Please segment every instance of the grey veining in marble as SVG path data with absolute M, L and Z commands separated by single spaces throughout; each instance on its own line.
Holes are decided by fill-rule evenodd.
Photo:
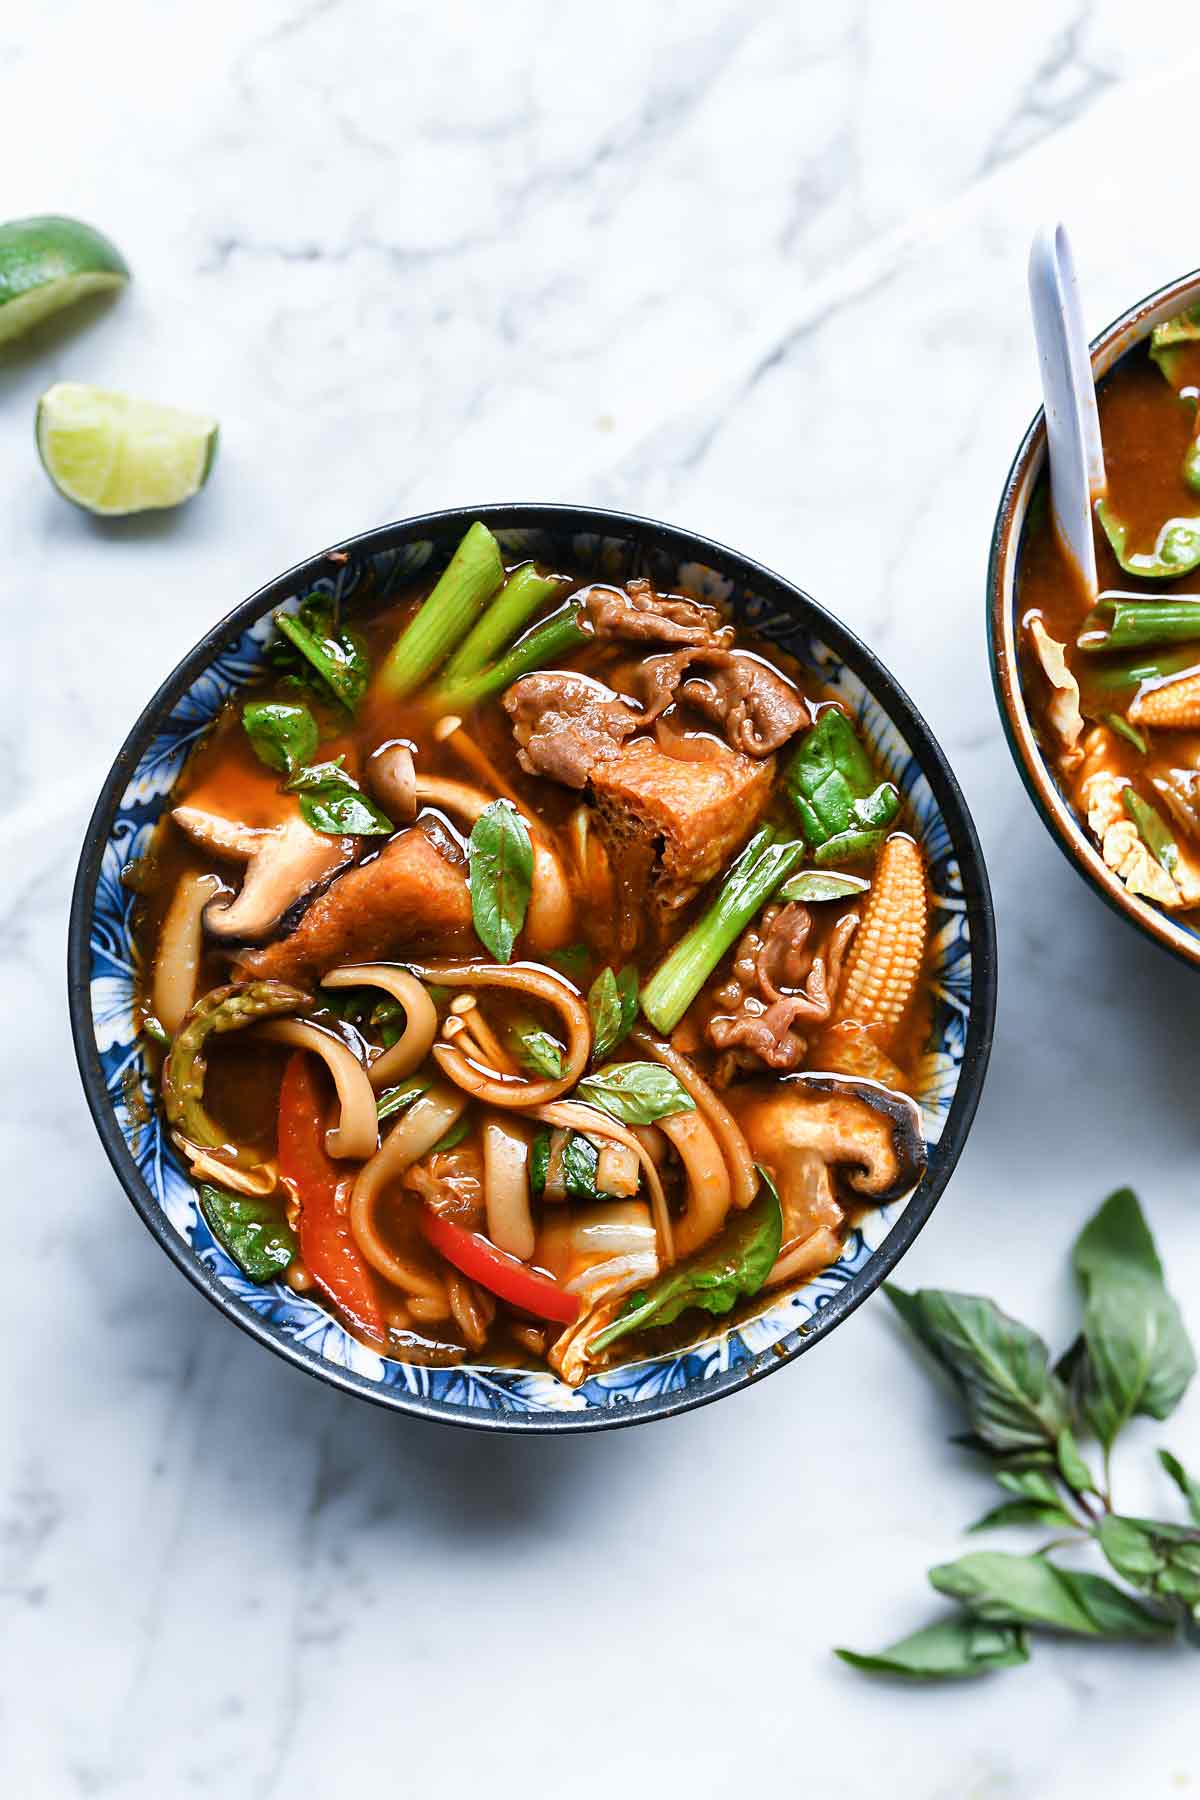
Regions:
M 523 1794 L 549 1779 L 583 1800 L 625 1792 L 817 1791 L 840 1800 L 1163 1800 L 1197 1788 L 1194 1665 L 1180 1654 L 1053 1645 L 1029 1669 L 933 1695 L 869 1686 L 830 1658 L 831 1642 L 872 1646 L 932 1615 L 921 1572 L 965 1547 L 960 1528 L 991 1502 L 986 1482 L 944 1442 L 953 1418 L 875 1302 L 807 1359 L 739 1398 L 665 1426 L 567 1443 L 491 1439 L 393 1420 L 289 1371 L 226 1326 L 170 1267 L 131 1213 L 102 1159 L 75 1077 L 62 991 L 66 907 L 81 828 L 110 757 L 149 691 L 219 613 L 300 555 L 375 522 L 439 503 L 516 497 L 600 500 L 693 524 L 795 577 L 879 648 L 943 737 L 983 833 L 1000 913 L 1003 998 L 991 1079 L 968 1151 L 904 1278 L 988 1289 L 1062 1341 L 1072 1314 L 1063 1250 L 1101 1194 L 1127 1178 L 1140 1187 L 1200 1334 L 1194 980 L 1112 918 L 1073 877 L 1032 814 L 1004 749 L 983 651 L 983 578 L 993 511 L 1010 454 L 1038 398 L 1023 286 L 1027 240 L 1047 210 L 1070 218 L 1093 327 L 1197 258 L 1181 197 L 1193 158 L 1195 7 L 1018 0 L 998 12 L 939 1 L 585 7 L 576 0 L 441 5 L 50 0 L 0 19 L 0 91 L 9 157 L 0 212 L 72 211 L 109 229 L 136 268 L 127 296 L 44 331 L 0 364 L 0 448 L 10 630 L 0 710 L 0 952 L 9 1030 L 0 1037 L 0 1148 L 6 1173 L 5 1375 L 0 1392 L 0 1791 L 23 1799 L 402 1792 Z M 58 378 L 93 380 L 217 413 L 224 441 L 210 489 L 179 516 L 100 524 L 72 511 L 48 488 L 30 443 L 35 396 Z M 1200 1400 L 1193 1396 L 1166 1430 L 1134 1429 L 1117 1473 L 1130 1510 L 1170 1505 L 1146 1447 L 1161 1440 L 1200 1463 Z

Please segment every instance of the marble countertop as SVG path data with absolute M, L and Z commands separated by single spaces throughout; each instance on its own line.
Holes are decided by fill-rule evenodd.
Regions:
M 1023 272 L 1031 230 L 1049 212 L 1072 225 L 1091 329 L 1198 258 L 1184 198 L 1195 152 L 1194 6 L 1013 0 L 998 19 L 943 0 L 593 8 L 568 0 L 414 8 L 352 0 L 52 1 L 0 23 L 0 91 L 11 158 L 2 210 L 74 212 L 111 232 L 137 275 L 121 303 L 43 331 L 0 364 L 0 489 L 9 572 L 9 652 L 3 662 L 0 944 L 9 1029 L 0 1040 L 0 1139 L 7 1179 L 6 1375 L 0 1387 L 0 1789 L 15 1796 L 278 1796 L 297 1791 L 525 1794 L 548 1771 L 579 1800 L 625 1792 L 819 1792 L 836 1800 L 1145 1800 L 1198 1792 L 1194 1662 L 1183 1652 L 1039 1646 L 1033 1666 L 965 1687 L 916 1693 L 868 1683 L 833 1661 L 830 1643 L 875 1647 L 933 1614 L 922 1571 L 968 1548 L 960 1529 L 992 1502 L 987 1482 L 943 1442 L 953 1420 L 877 1300 L 802 1361 L 739 1397 L 665 1425 L 565 1442 L 486 1437 L 392 1418 L 316 1385 L 232 1331 L 174 1271 L 128 1208 L 100 1152 L 74 1072 L 64 1001 L 65 919 L 82 826 L 112 755 L 151 689 L 221 612 L 302 554 L 372 524 L 440 503 L 542 497 L 614 504 L 700 528 L 795 578 L 875 645 L 923 708 L 956 767 L 984 839 L 1000 917 L 1001 1007 L 990 1078 L 969 1148 L 903 1279 L 987 1290 L 1061 1343 L 1072 1316 L 1065 1248 L 1109 1187 L 1136 1183 L 1200 1335 L 1193 979 L 1110 915 L 1067 868 L 1030 809 L 1004 747 L 985 666 L 982 592 L 991 520 L 1009 458 L 1038 397 Z M 49 489 L 30 441 L 35 395 L 57 378 L 96 381 L 218 414 L 223 448 L 208 491 L 180 514 L 104 524 L 74 512 Z M 1166 1507 L 1150 1444 L 1200 1462 L 1200 1390 L 1164 1429 L 1132 1429 L 1117 1472 L 1129 1511 Z

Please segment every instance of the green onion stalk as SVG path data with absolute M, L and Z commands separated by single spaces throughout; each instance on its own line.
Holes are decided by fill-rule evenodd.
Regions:
M 581 609 L 577 603 L 570 603 L 537 624 L 495 663 L 475 674 L 440 683 L 433 696 L 434 702 L 441 711 L 463 710 L 476 705 L 510 685 L 522 675 L 558 662 L 590 641 L 590 635 L 579 623 Z
M 411 694 L 442 664 L 469 631 L 504 580 L 505 571 L 496 539 L 482 522 L 476 521 L 468 530 L 431 593 L 391 649 L 380 671 L 380 688 L 398 698 Z
M 1109 693 L 1134 692 L 1148 681 L 1159 680 L 1193 670 L 1200 670 L 1200 643 L 1179 650 L 1148 651 L 1088 669 L 1087 680 L 1090 688 Z
M 1078 648 L 1091 653 L 1147 648 L 1180 642 L 1200 640 L 1200 597 L 1163 600 L 1134 596 L 1114 595 L 1100 599 L 1084 621 L 1077 638 Z
M 715 900 L 662 962 L 640 992 L 641 1010 L 656 1030 L 664 1034 L 673 1030 L 722 958 L 761 907 L 790 876 L 806 852 L 803 839 L 776 840 L 775 829 L 767 825 L 756 834 L 722 880 Z
M 531 562 L 512 573 L 444 667 L 442 680 L 452 682 L 476 674 L 506 648 L 531 619 L 560 594 L 565 582 L 565 577 L 541 575 Z

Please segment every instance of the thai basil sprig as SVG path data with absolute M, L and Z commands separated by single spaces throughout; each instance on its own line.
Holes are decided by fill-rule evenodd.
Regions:
M 970 1429 L 955 1440 L 985 1458 L 1007 1498 L 984 1515 L 971 1531 L 1022 1524 L 1050 1527 L 1055 1539 L 1031 1555 L 979 1550 L 928 1571 L 933 1588 L 957 1603 L 958 1611 L 875 1654 L 838 1649 L 843 1661 L 870 1672 L 930 1680 L 967 1677 L 1028 1660 L 1030 1630 L 1112 1639 L 1163 1639 L 1180 1634 L 1200 1647 L 1200 1481 L 1169 1452 L 1159 1451 L 1161 1464 L 1187 1502 L 1190 1521 L 1147 1519 L 1120 1514 L 1113 1501 L 1110 1462 L 1113 1444 L 1130 1418 L 1139 1414 L 1165 1420 L 1181 1399 L 1195 1371 L 1195 1354 L 1136 1197 L 1126 1188 L 1111 1195 L 1077 1238 L 1072 1259 L 1082 1301 L 1082 1327 L 1073 1345 L 1053 1366 L 1042 1338 L 983 1297 L 938 1290 L 885 1289 L 901 1317 L 955 1388 Z M 1093 1543 L 1125 1586 L 1096 1573 L 1063 1566 L 1048 1553 L 1063 1540 Z M 1079 1446 L 1088 1432 L 1098 1440 L 1102 1459 L 1097 1471 Z

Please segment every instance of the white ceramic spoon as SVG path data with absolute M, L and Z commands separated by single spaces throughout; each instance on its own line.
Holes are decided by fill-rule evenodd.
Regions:
M 1072 253 L 1065 228 L 1061 223 L 1040 228 L 1033 241 L 1029 264 L 1029 285 L 1042 382 L 1050 463 L 1052 509 L 1060 540 L 1075 567 L 1090 604 L 1096 602 L 1098 585 L 1092 522 L 1094 502 L 1105 495 L 1107 486 L 1093 378 Z

